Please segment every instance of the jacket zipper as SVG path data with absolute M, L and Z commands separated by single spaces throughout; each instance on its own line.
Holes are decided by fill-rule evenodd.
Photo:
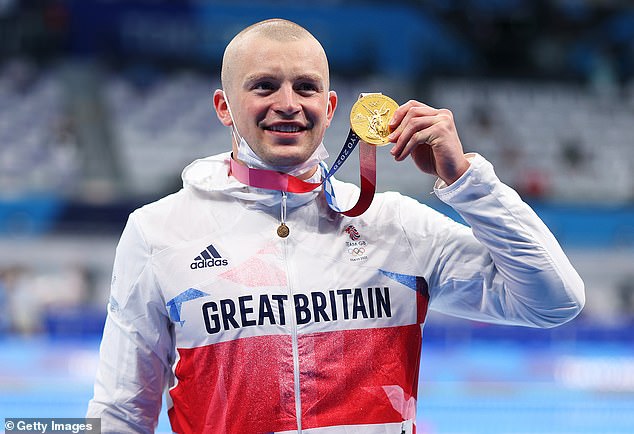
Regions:
M 291 332 L 292 342 L 293 364 L 294 386 L 295 407 L 297 424 L 297 433 L 302 434 L 302 429 L 301 399 L 300 390 L 300 379 L 298 345 L 298 334 L 296 318 L 294 313 L 291 313 Z M 282 237 L 284 261 L 288 283 L 288 290 L 290 305 L 294 307 L 294 302 L 293 291 L 291 283 L 291 273 L 289 265 L 288 244 L 286 237 Z M 286 192 L 282 192 L 281 207 L 281 224 L 285 226 L 286 218 Z

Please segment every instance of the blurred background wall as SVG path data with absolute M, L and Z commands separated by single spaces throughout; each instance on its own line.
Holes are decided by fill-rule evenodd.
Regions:
M 451 358 L 444 351 L 479 341 L 513 343 L 524 349 L 528 342 L 564 355 L 550 365 L 549 381 L 559 390 L 617 394 L 626 411 L 634 412 L 634 358 L 631 353 L 634 319 L 634 11 L 631 2 L 615 0 L 418 0 L 370 1 L 70 0 L 0 0 L 0 340 L 11 350 L 0 377 L 0 404 L 10 411 L 27 407 L 6 390 L 25 390 L 11 380 L 35 362 L 45 373 L 52 368 L 40 359 L 57 353 L 65 372 L 81 372 L 82 397 L 94 373 L 94 355 L 103 324 L 114 250 L 129 211 L 181 188 L 180 170 L 193 159 L 230 149 L 230 136 L 213 114 L 212 93 L 219 86 L 219 69 L 224 45 L 243 27 L 264 18 L 283 17 L 305 26 L 322 42 L 330 58 L 333 89 L 339 93 L 340 105 L 325 142 L 335 156 L 348 131 L 348 113 L 359 92 L 380 91 L 402 103 L 412 98 L 453 110 L 465 150 L 479 152 L 492 161 L 501 179 L 518 190 L 552 229 L 586 282 L 588 305 L 580 317 L 565 327 L 549 331 L 517 331 L 432 316 L 425 339 L 439 350 L 428 362 L 439 369 Z M 419 175 L 410 162 L 398 166 L 379 149 L 379 190 L 399 190 L 459 219 L 430 193 L 434 179 Z M 595 358 L 584 359 L 575 350 L 612 346 Z M 625 419 L 610 432 L 634 432 L 634 419 Z M 356 183 L 355 163 L 350 163 L 339 177 Z M 45 350 L 30 354 L 34 340 Z M 434 389 L 434 374 L 424 374 Z M 82 349 L 73 363 L 67 356 Z M 51 348 L 67 348 L 60 354 Z

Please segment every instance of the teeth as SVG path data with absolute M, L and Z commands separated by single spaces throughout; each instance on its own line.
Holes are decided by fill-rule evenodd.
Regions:
M 295 125 L 274 125 L 276 126 L 271 126 L 269 129 L 273 131 L 282 132 L 288 132 L 292 133 L 300 131 L 300 127 L 299 127 Z

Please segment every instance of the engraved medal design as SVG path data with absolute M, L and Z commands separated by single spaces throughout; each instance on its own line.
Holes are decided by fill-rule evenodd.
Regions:
M 385 145 L 389 143 L 387 137 L 390 133 L 388 124 L 398 106 L 396 102 L 387 96 L 380 94 L 368 94 L 359 99 L 352 107 L 350 115 L 350 122 L 352 130 L 365 142 L 372 145 Z

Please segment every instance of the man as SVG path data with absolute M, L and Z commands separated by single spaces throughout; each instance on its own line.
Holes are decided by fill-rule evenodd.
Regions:
M 445 313 L 492 323 L 552 327 L 576 316 L 584 304 L 584 285 L 547 228 L 517 195 L 495 177 L 492 167 L 483 157 L 464 153 L 450 112 L 411 101 L 399 107 L 390 121 L 392 153 L 398 163 L 410 156 L 422 171 L 439 177 L 435 194 L 461 213 L 472 228 L 464 227 L 413 200 L 394 193 L 377 194 L 371 207 L 359 217 L 349 218 L 330 210 L 321 187 L 305 194 L 250 187 L 232 176 L 239 167 L 286 172 L 306 181 L 320 183 L 323 173 L 318 164 L 325 154 L 321 141 L 337 107 L 337 95 L 329 89 L 328 64 L 320 43 L 302 27 L 284 20 L 265 20 L 242 31 L 228 44 L 222 63 L 222 90 L 215 91 L 214 104 L 219 120 L 231 129 L 234 151 L 194 162 L 183 172 L 184 189 L 132 213 L 117 249 L 109 307 L 96 383 L 88 415 L 101 418 L 104 432 L 151 432 L 155 426 L 165 386 L 169 388 L 166 405 L 175 433 L 415 433 L 415 414 L 422 330 L 428 306 Z M 332 185 L 340 204 L 350 207 L 358 193 L 357 187 L 333 180 Z M 278 232 L 283 224 L 289 232 Z

